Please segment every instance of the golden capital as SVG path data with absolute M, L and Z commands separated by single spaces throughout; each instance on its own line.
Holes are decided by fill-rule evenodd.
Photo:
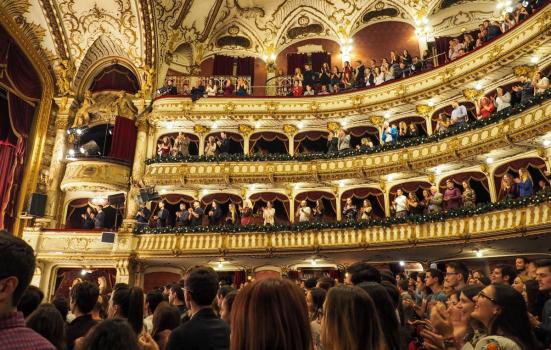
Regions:
M 68 126 L 68 115 L 58 114 L 55 121 L 55 125 L 56 129 L 61 130 L 66 130 Z
M 314 113 L 316 113 L 318 112 L 320 108 L 320 104 L 319 103 L 314 101 L 315 102 L 311 102 L 309 106 L 309 110 Z
M 519 65 L 512 68 L 513 69 L 513 73 L 518 77 L 523 76 L 529 77 L 529 79 L 535 70 L 537 68 L 534 66 L 523 65 Z
M 426 104 L 419 104 L 421 105 L 416 105 L 416 112 L 424 117 L 427 117 L 431 115 L 434 109 L 434 107 L 432 107 Z
M 249 136 L 252 132 L 254 129 L 250 125 L 246 124 L 239 124 L 238 127 L 239 133 L 244 136 Z
M 136 124 L 138 128 L 138 132 L 147 132 L 148 126 L 148 120 L 145 118 L 139 118 L 136 122 Z
M 284 123 L 283 128 L 284 133 L 290 136 L 293 136 L 298 130 L 299 129 L 295 126 L 291 124 L 285 124 Z
M 227 113 L 232 114 L 235 110 L 235 104 L 232 102 L 228 102 L 228 103 L 224 105 L 224 111 Z
M 383 125 L 384 119 L 384 117 L 380 116 L 372 116 L 370 119 L 371 123 L 374 125 L 379 126 Z
M 207 126 L 199 124 L 195 124 L 193 128 L 194 132 L 200 135 L 202 135 L 206 133 L 210 130 Z
M 278 107 L 278 103 L 270 101 L 265 103 L 266 109 L 269 114 L 273 114 L 277 111 Z
M 480 169 L 483 173 L 488 174 L 489 170 L 489 168 L 487 164 L 483 163 L 481 164 L 480 165 Z
M 427 177 L 429 182 L 432 184 L 434 183 L 435 179 L 435 175 L 433 173 L 429 173 Z
M 473 88 L 467 88 L 462 91 L 463 95 L 467 100 L 472 101 L 474 102 L 479 100 L 482 96 L 483 94 L 481 90 L 471 89 Z
M 332 132 L 334 132 L 339 131 L 342 127 L 339 123 L 335 122 L 328 122 L 327 125 L 327 129 Z

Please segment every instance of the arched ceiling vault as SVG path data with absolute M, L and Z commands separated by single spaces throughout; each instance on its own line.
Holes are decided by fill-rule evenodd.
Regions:
M 183 44 L 190 44 L 192 53 L 191 64 L 196 67 L 207 56 L 217 53 L 241 55 L 246 54 L 261 57 L 268 52 L 277 53 L 284 47 L 304 39 L 315 38 L 325 38 L 339 42 L 351 36 L 365 26 L 389 19 L 413 23 L 415 17 L 419 11 L 434 15 L 439 11 L 441 0 L 109 0 L 90 0 L 86 1 L 64 0 L 0 0 L 0 5 L 9 11 L 50 63 L 52 74 L 58 74 L 55 68 L 62 63 L 71 70 L 73 91 L 80 90 L 80 84 L 90 64 L 89 57 L 99 57 L 104 50 L 98 51 L 98 47 L 111 47 L 113 52 L 119 52 L 139 74 L 141 80 L 150 67 L 154 68 L 158 84 L 171 64 L 175 52 Z M 456 7 L 473 4 L 473 0 L 462 0 Z M 244 42 L 248 47 L 241 46 Z M 243 38 L 231 39 L 238 36 Z

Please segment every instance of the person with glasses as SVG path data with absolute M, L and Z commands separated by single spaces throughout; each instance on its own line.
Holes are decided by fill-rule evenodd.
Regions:
M 42 350 L 55 350 L 56 348 L 47 340 L 32 329 L 25 327 L 25 321 L 22 313 L 17 311 L 17 305 L 24 292 L 29 285 L 34 274 L 36 262 L 33 249 L 24 241 L 19 238 L 13 236 L 4 231 L 0 231 L 0 349 L 7 350 L 15 349 Z

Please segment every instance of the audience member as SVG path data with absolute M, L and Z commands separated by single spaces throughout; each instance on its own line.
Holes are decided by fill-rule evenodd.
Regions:
M 37 309 L 32 312 L 26 320 L 26 324 L 28 328 L 32 329 L 49 341 L 58 350 L 66 350 L 65 341 L 65 322 L 61 315 L 54 305 L 50 304 L 41 304 Z
M 309 222 L 311 218 L 312 212 L 311 208 L 307 205 L 307 201 L 306 200 L 302 200 L 296 214 L 296 216 L 299 220 L 298 219 L 299 223 L 305 222 Z
M 231 326 L 231 317 L 233 305 L 234 300 L 237 295 L 237 291 L 233 290 L 232 290 L 225 296 L 220 304 L 220 318 L 230 326 Z
M 355 204 L 353 204 L 352 198 L 347 198 L 346 201 L 345 205 L 342 212 L 343 218 L 344 220 L 349 221 L 355 221 L 357 217 L 357 208 Z
M 398 189 L 396 195 L 396 197 L 393 202 L 393 207 L 395 211 L 395 216 L 398 218 L 402 218 L 407 216 L 408 212 L 408 205 L 407 198 L 403 193 L 402 189 Z
M 457 292 L 461 290 L 466 287 L 469 276 L 469 272 L 467 268 L 463 263 L 459 262 L 452 262 L 447 264 L 446 268 L 445 281 L 448 282 L 453 290 Z
M 452 179 L 448 179 L 446 182 L 446 189 L 443 195 L 443 201 L 445 205 L 446 210 L 450 210 L 459 209 L 461 206 L 462 194 L 460 190 L 456 187 Z
M 490 277 L 492 284 L 504 284 L 511 285 L 513 282 L 517 274 L 515 268 L 511 265 L 503 264 L 499 264 L 494 268 Z
M 140 350 L 140 349 L 135 331 L 125 319 L 117 318 L 105 320 L 94 326 L 84 339 L 81 346 L 80 345 L 79 350 L 122 350 Z
M 98 300 L 99 294 L 99 289 L 97 285 L 86 280 L 75 285 L 70 291 L 70 305 L 71 313 L 76 317 L 67 325 L 66 334 L 66 343 L 69 350 L 73 349 L 76 339 L 85 336 L 91 328 L 95 326 L 97 323 L 92 317 L 92 311 Z
M 184 296 L 186 305 L 190 313 L 190 320 L 173 330 L 170 335 L 166 349 L 173 350 L 188 348 L 198 350 L 204 350 L 227 349 L 229 346 L 229 337 L 230 331 L 228 325 L 223 321 L 218 318 L 212 308 L 212 304 L 216 297 L 218 286 L 218 275 L 213 269 L 205 267 L 200 267 L 192 270 L 186 277 L 184 283 Z
M 157 305 L 152 318 L 152 329 L 150 333 L 152 338 L 158 345 L 160 350 L 165 350 L 171 333 L 176 328 L 180 325 L 181 321 L 180 313 L 177 308 L 170 306 L 167 302 L 162 302 Z
M 153 328 L 153 321 L 154 313 L 159 304 L 165 300 L 161 291 L 157 289 L 154 289 L 146 293 L 145 302 L 145 314 L 147 315 L 144 319 L 143 325 L 146 332 L 152 334 Z
M 70 310 L 70 308 L 69 303 L 68 303 L 66 298 L 61 296 L 57 296 L 52 302 L 52 303 L 60 313 L 62 317 L 62 318 L 65 322 L 67 320 L 67 316 Z
M 541 338 L 547 347 L 551 346 L 551 297 L 549 297 L 545 303 L 542 310 L 541 317 L 539 314 L 533 316 L 540 316 L 538 321 L 532 317 L 532 322 L 536 328 L 536 332 L 541 333 Z M 549 296 L 551 292 L 551 259 L 537 260 L 534 264 L 537 266 L 536 273 L 536 281 L 538 282 L 540 294 L 541 293 Z
M 0 349 L 13 350 L 19 349 L 32 350 L 55 350 L 56 348 L 46 339 L 30 328 L 25 327 L 25 322 L 23 313 L 17 311 L 17 306 L 23 294 L 29 285 L 35 270 L 35 258 L 33 249 L 22 239 L 10 235 L 4 231 L 0 231 Z
M 115 286 L 109 302 L 108 317 L 113 318 L 117 317 L 125 319 L 137 335 L 141 334 L 143 326 L 144 298 L 142 289 L 138 287 L 130 287 L 126 284 L 120 283 Z
M 26 319 L 32 312 L 36 310 L 41 303 L 44 298 L 44 294 L 38 287 L 30 285 L 24 292 L 21 298 L 17 307 L 18 311 L 22 312 Z
M 188 310 L 186 306 L 184 291 L 180 284 L 173 284 L 170 289 L 168 298 L 169 304 L 177 309 L 182 319 L 185 318 Z

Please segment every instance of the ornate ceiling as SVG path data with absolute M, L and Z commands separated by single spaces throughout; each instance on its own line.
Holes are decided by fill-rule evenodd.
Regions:
M 166 0 L 0 0 L 0 5 L 21 27 L 47 60 L 58 78 L 63 74 L 68 77 L 73 92 L 89 79 L 88 74 L 103 64 L 108 64 L 115 59 L 132 67 L 144 83 L 151 66 L 155 69 L 156 82 L 163 78 L 172 63 L 177 62 L 180 71 L 191 72 L 208 56 L 222 52 L 260 57 L 269 54 L 276 54 L 288 45 L 306 38 L 326 38 L 340 42 L 367 25 L 386 20 L 396 20 L 412 23 L 419 14 L 435 13 L 442 7 L 441 0 Z M 57 67 L 64 68 L 66 73 L 61 73 Z M 477 1 L 477 3 L 494 3 L 491 1 Z M 459 6 L 466 1 L 458 1 Z

